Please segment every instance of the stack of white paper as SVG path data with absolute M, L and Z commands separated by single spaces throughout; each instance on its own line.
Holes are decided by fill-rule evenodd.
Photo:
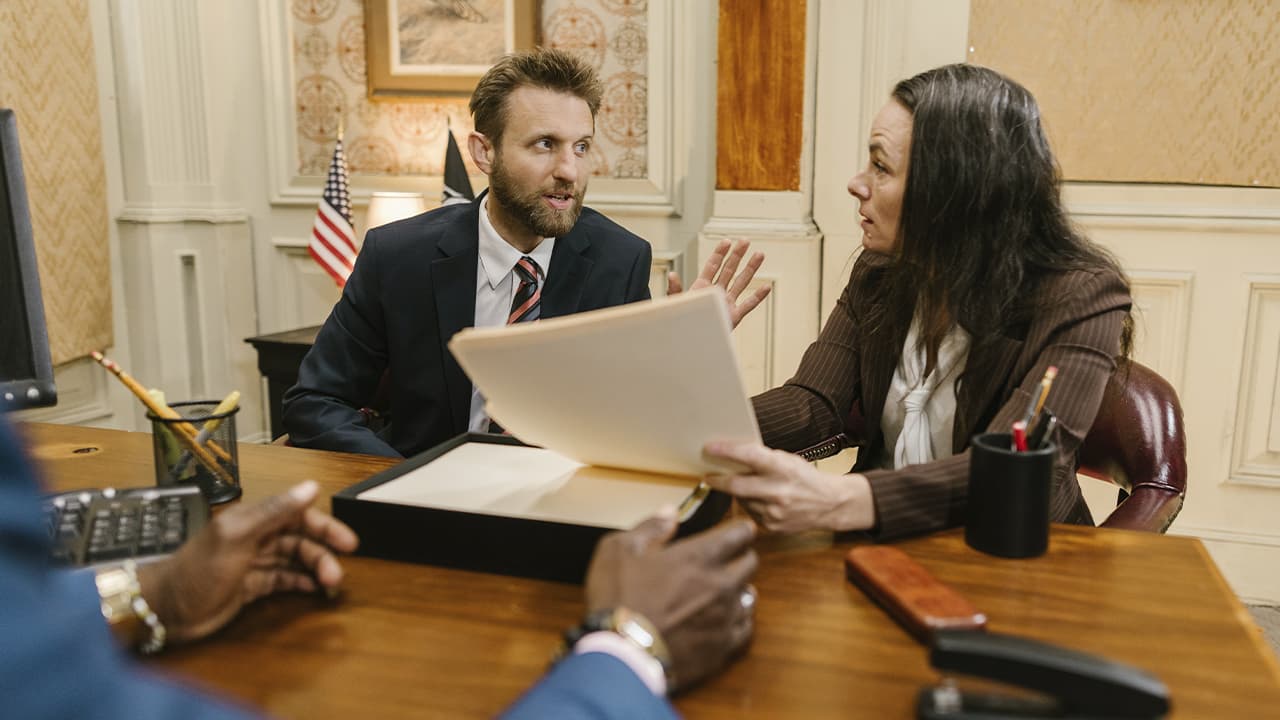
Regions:
M 361 493 L 359 499 L 472 513 L 618 529 L 632 528 L 663 505 L 680 506 L 689 498 L 692 483 L 688 478 L 652 475 L 595 466 L 587 466 L 542 448 L 472 442 L 459 445 L 427 464 Z

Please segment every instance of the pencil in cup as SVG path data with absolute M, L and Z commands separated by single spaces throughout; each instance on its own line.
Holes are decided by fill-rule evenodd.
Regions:
M 162 487 L 187 484 L 196 485 L 211 505 L 233 500 L 241 496 L 236 436 L 236 415 L 240 409 L 237 405 L 220 414 L 215 414 L 215 409 L 220 403 L 216 400 L 195 400 L 173 403 L 169 406 L 181 416 L 176 420 L 166 419 L 148 412 L 154 440 L 156 483 Z M 191 450 L 174 457 L 172 461 L 184 463 L 181 468 L 169 462 L 163 451 L 168 443 L 176 444 L 181 435 L 176 426 L 183 422 L 188 422 L 205 433 L 203 439 L 220 443 L 230 452 L 232 460 L 228 462 L 216 461 L 226 474 L 211 472 L 209 467 L 201 462 L 192 462 L 189 458 L 197 458 Z M 198 433 L 194 447 L 205 447 L 200 442 L 202 435 Z
M 219 446 L 211 442 L 208 450 L 194 442 L 197 432 L 188 422 L 173 423 L 178 432 L 173 435 L 193 453 L 198 460 L 223 481 L 231 485 L 236 485 L 235 481 L 209 452 L 211 451 L 227 461 L 231 459 L 229 454 Z M 117 376 L 124 385 L 156 416 L 171 420 L 181 420 L 180 416 L 166 405 L 156 402 L 146 390 L 117 364 L 96 350 L 91 353 L 93 359 Z
M 118 377 L 122 383 L 142 401 L 149 411 L 158 416 L 170 420 L 181 420 L 180 416 L 165 404 L 156 402 L 148 390 L 144 389 L 137 381 L 112 360 L 104 356 L 101 352 L 93 351 L 91 357 Z M 198 431 L 188 423 L 183 422 L 175 425 L 181 433 L 194 440 Z M 219 444 L 211 443 L 208 448 L 215 455 L 225 461 L 230 461 L 230 456 Z
M 1036 418 L 1042 410 L 1058 371 L 1057 366 L 1049 366 L 1038 386 L 1037 392 L 1030 399 L 1023 419 L 1028 427 L 1034 427 L 1036 423 Z
M 214 409 L 211 415 L 212 419 L 206 421 L 194 439 L 198 445 L 205 446 L 221 424 L 225 416 L 238 406 L 240 395 L 239 391 L 232 390 Z M 170 478 L 175 481 L 181 478 L 193 458 L 191 451 L 184 451 L 180 457 L 171 465 Z
M 164 441 L 163 447 L 164 459 L 166 467 L 172 467 L 180 458 L 184 452 L 183 446 L 174 438 L 170 434 L 166 434 L 163 439 Z M 151 389 L 147 392 L 151 398 L 161 405 L 166 405 L 166 398 L 164 392 L 156 389 Z

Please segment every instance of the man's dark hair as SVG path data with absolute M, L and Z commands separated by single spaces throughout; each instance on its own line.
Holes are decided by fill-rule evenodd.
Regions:
M 921 323 L 921 347 L 932 361 L 951 326 L 957 323 L 972 335 L 974 348 L 991 341 L 1001 334 L 1017 335 L 1037 310 L 1055 301 L 1037 292 L 1044 275 L 1075 269 L 1112 269 L 1124 276 L 1114 258 L 1074 228 L 1062 203 L 1060 172 L 1041 123 L 1040 109 L 1028 89 L 999 73 L 976 65 L 954 64 L 929 70 L 898 83 L 891 96 L 913 113 L 909 160 L 901 213 L 899 250 L 889 269 L 878 326 L 906 327 L 917 313 Z M 1127 356 L 1131 346 L 1131 322 L 1127 322 L 1121 350 Z
M 470 100 L 469 108 L 474 120 L 474 128 L 497 145 L 505 129 L 508 97 L 519 87 L 535 87 L 571 94 L 586 102 L 594 119 L 600 106 L 603 90 L 597 73 L 588 63 L 567 52 L 555 49 L 538 48 L 532 51 L 506 55 L 487 71 L 480 80 Z

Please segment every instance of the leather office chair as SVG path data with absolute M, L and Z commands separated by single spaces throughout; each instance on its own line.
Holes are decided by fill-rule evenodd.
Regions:
M 1079 450 L 1079 473 L 1113 483 L 1120 488 L 1117 506 L 1099 526 L 1164 533 L 1183 506 L 1187 482 L 1185 436 L 1181 407 L 1174 389 L 1155 371 L 1131 360 L 1119 368 L 1109 380 L 1095 421 Z M 807 461 L 830 457 L 846 447 L 860 446 L 866 441 L 865 420 L 856 402 L 845 422 L 846 432 L 799 452 Z
M 1130 362 L 1115 372 L 1107 385 L 1099 412 L 1079 451 L 1079 473 L 1111 482 L 1120 488 L 1117 508 L 1099 525 L 1103 527 L 1165 532 L 1183 506 L 1187 480 L 1185 435 L 1182 410 L 1175 391 L 1166 380 L 1149 368 L 1136 362 Z

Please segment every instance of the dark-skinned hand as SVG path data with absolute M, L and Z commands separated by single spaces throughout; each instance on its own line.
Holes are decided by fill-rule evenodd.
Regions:
M 677 542 L 669 542 L 677 528 L 675 509 L 665 508 L 630 531 L 610 534 L 600 541 L 586 578 L 586 600 L 589 611 L 623 606 L 648 618 L 661 634 L 672 656 L 671 692 L 687 689 L 719 670 L 744 649 L 754 631 L 753 609 L 741 601 L 759 562 L 750 545 L 755 536 L 755 527 L 746 520 L 733 521 Z
M 344 574 L 335 554 L 352 552 L 359 542 L 354 532 L 342 522 L 311 507 L 319 492 L 315 481 L 307 481 L 255 505 L 238 505 L 222 511 L 169 559 L 140 567 L 138 573 L 143 595 L 165 626 L 170 642 L 189 642 L 209 635 L 228 623 L 244 606 L 260 598 L 280 592 L 337 592 Z

